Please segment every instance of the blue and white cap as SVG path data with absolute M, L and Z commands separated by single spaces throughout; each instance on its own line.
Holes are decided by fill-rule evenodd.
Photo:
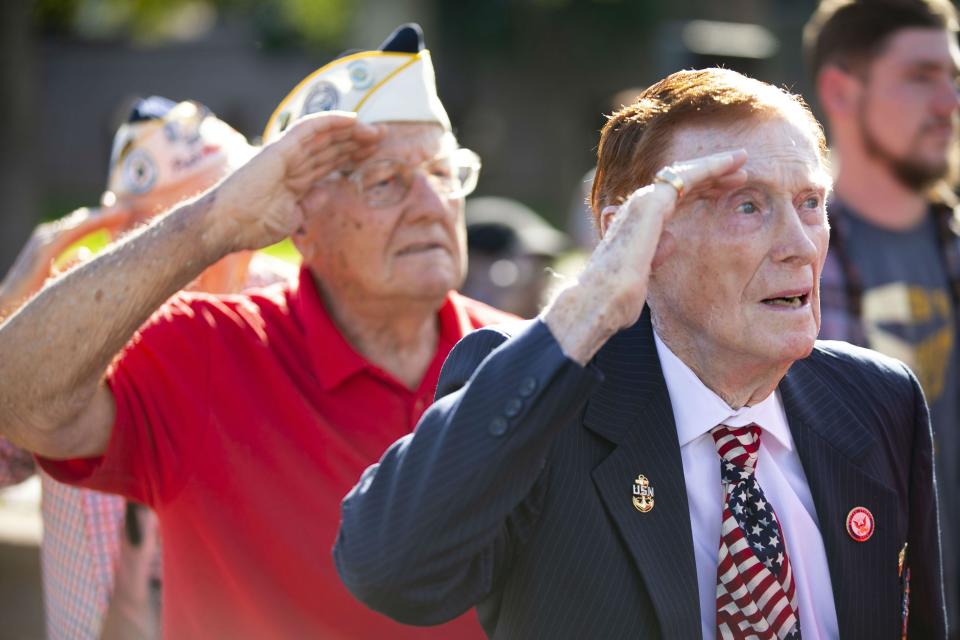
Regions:
M 314 72 L 298 84 L 281 102 L 270 118 L 263 135 L 263 142 L 267 143 L 301 117 L 313 113 L 336 110 L 356 112 L 361 122 L 436 122 L 449 131 L 450 121 L 436 91 L 435 75 L 429 50 L 425 49 L 422 30 L 416 23 L 399 26 L 377 50 L 351 53 L 338 58 Z

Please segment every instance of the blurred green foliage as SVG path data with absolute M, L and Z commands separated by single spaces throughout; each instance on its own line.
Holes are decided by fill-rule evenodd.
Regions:
M 113 239 L 107 230 L 98 230 L 87 235 L 72 244 L 60 255 L 55 263 L 57 267 L 63 268 L 74 262 L 79 255 L 95 255 L 107 247 Z M 293 264 L 300 264 L 301 256 L 288 237 L 280 242 L 260 250 L 263 253 Z
M 143 45 L 203 36 L 202 27 L 216 21 L 233 20 L 251 24 L 258 39 L 266 49 L 301 47 L 336 51 L 345 47 L 344 36 L 357 11 L 372 4 L 351 0 L 34 0 L 34 17 L 37 28 L 43 33 L 92 39 L 125 39 Z M 491 0 L 468 2 L 444 2 L 440 0 L 427 0 L 421 4 L 435 12 L 451 40 L 483 50 L 496 51 L 522 49 L 524 42 L 530 40 L 529 26 L 577 33 L 573 46 L 602 46 L 615 37 L 637 38 L 638 31 L 657 23 L 669 10 L 669 5 L 651 0 Z
M 251 24 L 257 37 L 267 48 L 296 47 L 335 49 L 340 47 L 354 4 L 349 0 L 34 0 L 34 23 L 40 32 L 51 35 L 74 36 L 90 39 L 127 39 L 138 44 L 160 44 L 167 41 L 189 39 L 204 35 L 203 29 L 220 20 L 238 20 Z

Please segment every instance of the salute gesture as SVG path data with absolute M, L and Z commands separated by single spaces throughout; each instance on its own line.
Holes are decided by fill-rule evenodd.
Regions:
M 52 457 L 79 457 L 102 453 L 109 438 L 115 410 L 111 393 L 101 381 L 108 365 L 146 319 L 171 296 L 224 256 L 242 250 L 263 248 L 291 234 L 303 223 L 303 200 L 325 197 L 325 189 L 314 186 L 334 169 L 352 166 L 373 152 L 382 133 L 378 126 L 358 123 L 354 114 L 326 113 L 303 118 L 212 189 L 162 215 L 57 280 L 0 327 L 0 350 L 9 355 L 0 366 L 0 405 L 16 397 L 18 419 L 6 420 L 4 435 L 23 448 Z M 45 385 L 29 385 L 15 374 L 31 366 Z M 28 350 L 12 348 L 23 344 L 35 346 Z M 47 257 L 34 261 L 42 265 Z
M 373 153 L 382 134 L 382 126 L 358 122 L 354 113 L 340 112 L 325 112 L 304 117 L 273 141 L 262 148 L 256 156 L 226 179 L 208 195 L 211 208 L 211 226 L 223 243 L 227 253 L 245 249 L 258 249 L 279 241 L 293 233 L 303 222 L 302 199 L 322 196 L 313 190 L 323 188 L 316 185 L 333 170 L 356 164 Z
M 677 163 L 658 172 L 653 182 L 634 191 L 619 206 L 609 205 L 602 210 L 600 220 L 602 239 L 576 283 L 562 292 L 544 313 L 543 319 L 568 357 L 582 364 L 587 362 L 611 335 L 636 322 L 644 307 L 651 270 L 667 257 L 678 240 L 663 228 L 678 209 L 689 205 L 706 191 L 732 189 L 746 181 L 746 173 L 742 168 L 748 156 L 744 150 L 735 150 Z M 593 322 L 583 322 L 583 318 L 591 316 Z

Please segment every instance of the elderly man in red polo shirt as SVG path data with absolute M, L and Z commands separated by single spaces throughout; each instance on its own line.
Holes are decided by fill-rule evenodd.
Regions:
M 431 62 L 418 27 L 405 25 L 379 49 L 339 58 L 307 78 L 283 101 L 266 128 L 264 148 L 252 160 L 208 192 L 177 207 L 92 260 L 58 277 L 0 327 L 0 434 L 38 454 L 45 469 L 62 481 L 123 495 L 151 506 L 158 514 L 164 545 L 164 634 L 170 638 L 428 638 L 429 631 L 404 627 L 361 608 L 338 582 L 331 557 L 340 500 L 360 471 L 378 458 L 387 444 L 411 430 L 431 399 L 445 354 L 465 332 L 507 316 L 453 293 L 465 274 L 463 198 L 475 185 L 480 160 L 457 144 L 436 91 Z M 290 234 L 305 260 L 298 282 L 239 295 L 175 294 L 222 255 L 269 245 Z M 479 624 L 470 616 L 432 631 L 438 637 L 479 637 Z

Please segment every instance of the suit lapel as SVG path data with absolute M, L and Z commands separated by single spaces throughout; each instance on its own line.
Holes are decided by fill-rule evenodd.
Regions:
M 585 426 L 614 444 L 615 448 L 592 472 L 593 481 L 642 576 L 656 611 L 664 637 L 695 638 L 701 635 L 697 579 L 685 484 L 674 418 L 654 343 L 649 313 L 647 309 L 635 327 L 614 336 L 598 353 L 595 363 L 605 376 L 605 381 L 591 397 L 584 416 Z M 632 505 L 632 484 L 639 474 L 645 475 L 654 489 L 654 508 L 642 514 Z
M 871 476 L 864 466 L 864 459 L 876 442 L 874 437 L 845 402 L 818 376 L 811 362 L 806 360 L 795 363 L 781 383 L 780 390 L 789 424 L 812 495 L 828 561 L 841 638 L 864 637 L 876 638 L 893 637 L 899 626 L 899 591 L 895 581 L 890 579 L 891 571 L 896 571 L 897 555 L 903 542 L 897 535 L 898 506 L 896 493 Z M 846 523 L 849 511 L 859 505 L 870 510 L 875 520 L 874 534 L 865 542 L 855 542 L 847 532 Z

